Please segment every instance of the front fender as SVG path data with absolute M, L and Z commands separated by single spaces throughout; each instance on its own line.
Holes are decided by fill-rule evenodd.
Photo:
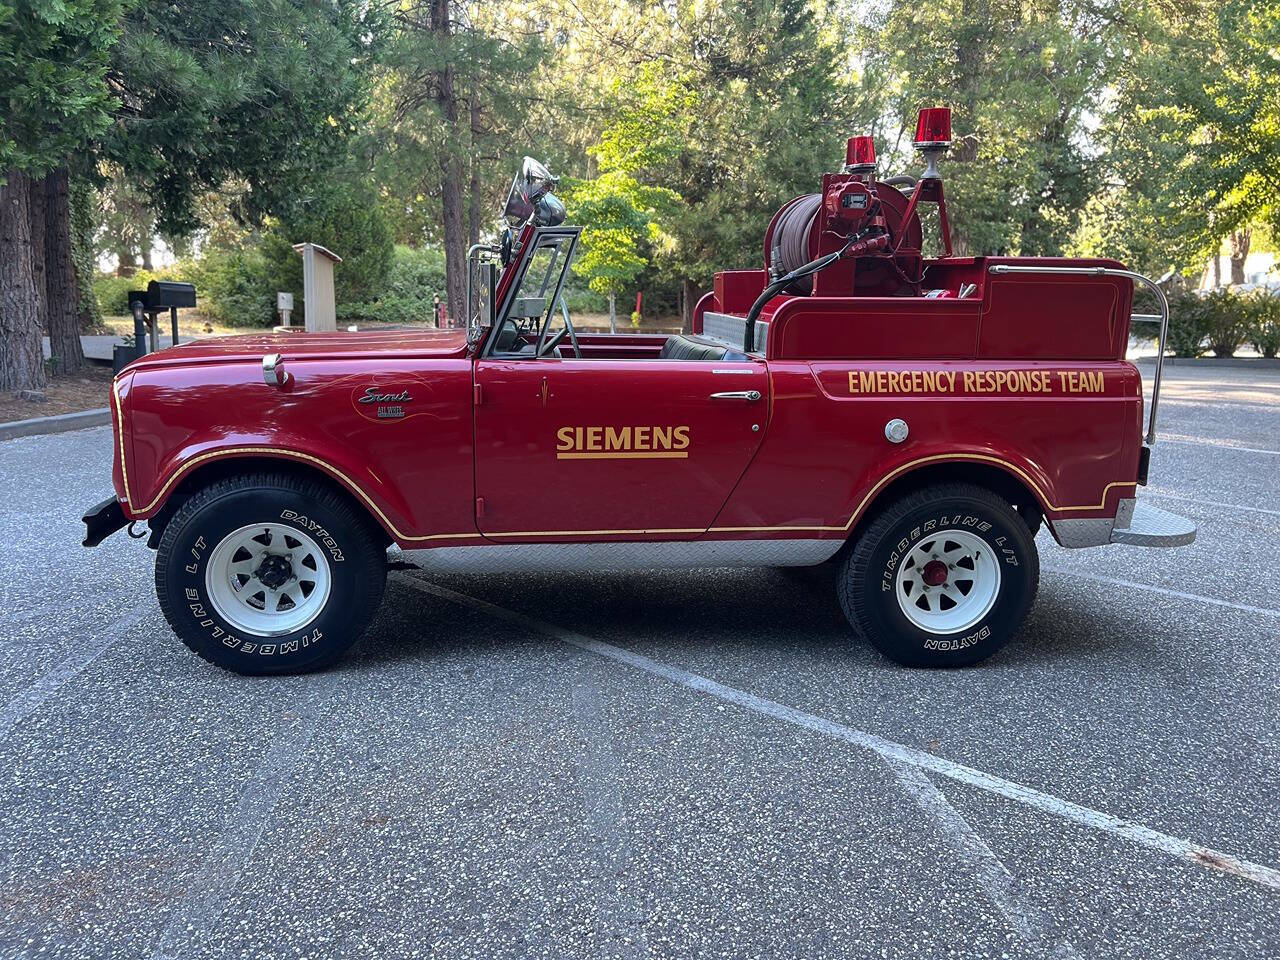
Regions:
M 474 537 L 470 362 L 465 360 L 298 361 L 290 364 L 287 387 L 266 386 L 257 363 L 219 363 L 141 370 L 115 384 L 121 500 L 130 519 L 147 519 L 159 513 L 184 479 L 212 464 L 239 460 L 283 460 L 327 475 L 362 503 L 395 541 L 404 545 Z M 376 395 L 408 397 L 395 405 L 395 418 L 378 419 L 379 408 L 362 401 L 372 389 Z

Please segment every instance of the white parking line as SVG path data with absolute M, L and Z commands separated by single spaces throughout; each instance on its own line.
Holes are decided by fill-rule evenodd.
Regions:
M 82 672 L 100 655 L 120 640 L 124 638 L 151 607 L 150 601 L 140 604 L 100 632 L 78 641 L 73 651 L 52 669 L 12 698 L 0 713 L 0 741 L 8 736 L 14 727 L 42 705 L 66 683 Z
M 1207 446 L 1217 449 L 1230 450 L 1240 452 L 1280 456 L 1280 450 L 1250 447 L 1236 444 L 1227 441 L 1208 438 L 1202 438 L 1183 435 L 1162 434 L 1157 436 L 1157 443 L 1165 442 L 1182 445 Z
M 299 703 L 294 709 L 295 718 L 292 731 L 284 732 L 289 716 L 286 712 L 263 759 L 259 763 L 227 821 L 227 827 L 208 850 L 201 867 L 182 900 L 174 906 L 152 956 L 156 960 L 208 956 L 208 938 L 222 914 L 277 807 L 283 788 L 297 761 L 314 736 L 325 707 L 343 681 L 342 671 L 332 671 L 314 676 L 305 688 Z
M 572 710 L 585 748 L 580 760 L 585 819 L 592 839 L 593 875 L 598 878 L 593 888 L 598 899 L 597 926 L 602 941 L 613 943 L 621 960 L 648 957 L 651 953 L 643 920 L 643 912 L 637 902 L 634 889 L 627 879 L 627 872 L 634 859 L 624 824 L 625 805 L 623 799 L 617 758 L 611 746 L 601 701 L 602 695 L 597 683 L 588 676 L 572 689 Z
M 991 901 L 1001 912 L 1014 930 L 1022 939 L 1041 946 L 1050 957 L 1079 958 L 1079 954 L 1068 940 L 1053 940 L 1049 932 L 1049 925 L 1042 913 L 1019 897 L 1016 880 L 987 844 L 933 783 L 918 767 L 897 760 L 885 760 L 899 783 L 925 813 L 931 816 L 941 831 L 957 850 L 967 857 L 979 883 Z
M 1073 802 L 869 733 L 730 687 L 710 679 L 420 579 L 405 575 L 396 579 L 416 590 L 484 612 L 491 616 L 559 640 L 567 644 L 628 665 L 740 707 L 873 751 L 888 760 L 901 762 L 1023 804 L 1068 822 L 1124 838 L 1136 844 L 1203 866 L 1220 870 L 1280 892 L 1280 870 L 1254 863 Z
M 1115 577 L 1042 565 L 1042 571 L 1113 585 L 1206 604 L 1274 617 L 1280 617 L 1280 609 L 1263 607 L 1237 603 L 1206 596 L 1169 589 Z
M 1262 401 L 1187 399 L 1167 397 L 1162 394 L 1160 400 L 1161 409 L 1170 406 L 1204 407 L 1216 409 L 1231 408 L 1246 410 L 1259 410 L 1269 412 L 1280 412 L 1280 405 Z
M 1237 504 L 1233 504 L 1159 492 L 1148 488 L 1140 492 L 1140 496 L 1157 498 L 1197 504 L 1214 508 L 1220 512 L 1227 511 L 1241 511 L 1271 516 L 1280 517 L 1280 510 L 1275 510 Z

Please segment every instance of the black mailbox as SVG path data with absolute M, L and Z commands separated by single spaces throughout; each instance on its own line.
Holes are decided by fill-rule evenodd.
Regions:
M 193 284 L 181 282 L 153 280 L 149 282 L 146 294 L 146 304 L 149 310 L 174 307 L 181 308 L 196 306 L 196 291 Z
M 117 350 L 116 366 L 118 371 L 119 367 L 130 359 L 126 354 L 130 351 L 139 358 L 147 352 L 147 336 L 149 331 L 151 351 L 159 347 L 156 326 L 156 315 L 163 310 L 169 310 L 172 326 L 171 346 L 179 343 L 177 308 L 196 306 L 196 291 L 194 285 L 182 282 L 153 280 L 149 283 L 146 291 L 132 290 L 127 293 L 135 324 L 135 343 L 132 350 Z

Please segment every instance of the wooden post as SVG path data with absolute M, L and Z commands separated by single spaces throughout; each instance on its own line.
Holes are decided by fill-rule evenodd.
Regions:
M 306 332 L 336 331 L 336 307 L 334 285 L 334 266 L 342 261 L 340 257 L 323 246 L 310 243 L 300 243 L 293 246 L 303 259 L 303 303 L 305 328 Z

